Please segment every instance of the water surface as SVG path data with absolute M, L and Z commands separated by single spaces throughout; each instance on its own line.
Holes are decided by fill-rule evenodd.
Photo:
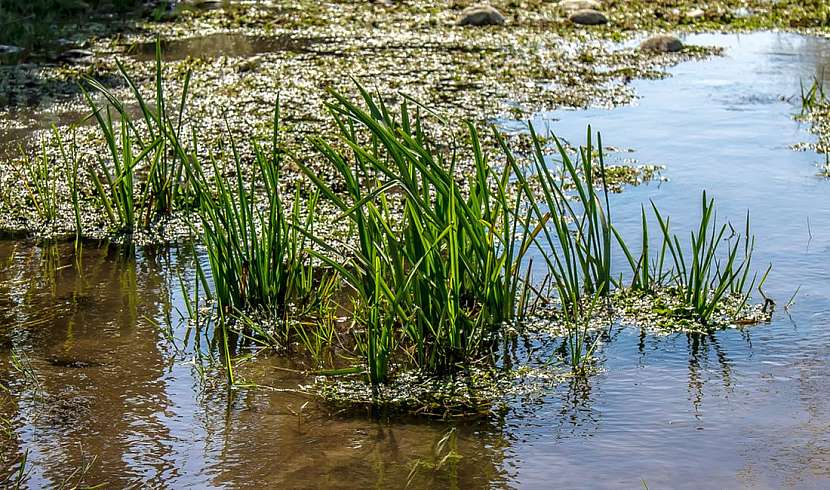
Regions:
M 438 421 L 391 421 L 340 415 L 298 394 L 266 389 L 227 392 L 220 382 L 203 381 L 190 357 L 179 354 L 156 326 L 184 309 L 177 277 L 192 278 L 188 249 L 138 250 L 128 255 L 117 249 L 86 244 L 81 263 L 75 260 L 71 243 L 51 249 L 23 241 L 0 241 L 0 379 L 18 388 L 24 380 L 11 366 L 12 351 L 26 358 L 37 378 L 18 397 L 3 396 L 0 414 L 11 419 L 11 436 L 0 438 L 4 462 L 29 450 L 31 486 L 55 486 L 93 455 L 98 458 L 87 476 L 88 483 L 108 482 L 113 488 L 131 485 L 217 487 L 403 487 L 416 463 L 435 462 L 434 444 L 455 425 L 458 463 L 435 472 L 422 464 L 412 479 L 412 487 L 486 487 L 641 488 L 644 480 L 650 488 L 752 487 L 827 488 L 830 483 L 830 334 L 830 181 L 817 176 L 817 154 L 793 151 L 790 146 L 813 138 L 793 117 L 800 80 L 822 72 L 830 60 L 830 41 L 788 34 L 760 33 L 745 35 L 698 35 L 685 42 L 725 46 L 725 56 L 673 67 L 667 80 L 635 82 L 639 104 L 612 110 L 563 111 L 538 115 L 534 123 L 578 144 L 588 123 L 601 130 L 605 144 L 637 150 L 623 156 L 666 165 L 669 182 L 640 186 L 613 197 L 615 219 L 629 236 L 638 233 L 640 205 L 652 199 L 671 217 L 678 232 L 695 222 L 703 188 L 716 198 L 720 214 L 740 221 L 750 208 L 758 241 L 755 264 L 775 263 L 765 291 L 779 302 L 778 311 L 770 324 L 706 336 L 685 335 L 653 336 L 632 328 L 617 328 L 599 353 L 603 372 L 583 381 L 558 386 L 539 400 L 517 401 L 506 415 L 454 425 Z M 291 372 L 288 361 L 271 357 L 247 367 L 246 374 L 276 389 L 294 388 L 305 379 Z M 782 307 L 799 286 L 795 304 L 788 312 Z

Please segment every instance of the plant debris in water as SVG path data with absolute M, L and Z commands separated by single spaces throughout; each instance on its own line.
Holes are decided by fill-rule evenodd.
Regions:
M 826 177 L 830 177 L 830 98 L 827 93 L 824 78 L 812 78 L 811 83 L 807 86 L 802 82 L 800 98 L 801 110 L 796 119 L 810 124 L 810 131 L 818 137 L 815 143 L 804 143 L 793 146 L 797 150 L 813 150 L 818 154 L 823 157 L 823 161 L 819 162 L 820 174 Z
M 386 414 L 405 413 L 414 415 L 444 418 L 482 416 L 507 409 L 510 398 L 541 396 L 550 388 L 573 376 L 570 371 L 551 367 L 522 366 L 511 370 L 503 370 L 474 367 L 450 377 L 427 376 L 417 371 L 406 371 L 399 373 L 388 383 L 374 387 L 363 379 L 334 379 L 319 377 L 313 384 L 301 387 L 306 391 L 317 394 L 329 404 L 344 411 L 355 413 L 363 410 L 376 414 Z

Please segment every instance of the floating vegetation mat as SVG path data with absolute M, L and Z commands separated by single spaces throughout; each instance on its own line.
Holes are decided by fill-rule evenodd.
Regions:
M 473 368 L 450 377 L 429 377 L 414 371 L 407 371 L 397 374 L 389 383 L 375 387 L 361 379 L 340 379 L 318 378 L 315 383 L 302 387 L 306 391 L 319 395 L 325 401 L 343 412 L 356 414 L 366 412 L 375 415 L 387 415 L 404 413 L 421 416 L 445 418 L 484 416 L 507 410 L 510 399 L 541 396 L 552 387 L 573 376 L 571 371 L 550 366 L 546 367 L 521 366 L 515 369 L 487 369 Z
M 395 374 L 388 383 L 373 387 L 363 376 L 343 378 L 318 376 L 313 383 L 299 387 L 302 391 L 318 396 L 336 409 L 349 414 L 393 415 L 403 413 L 421 416 L 445 418 L 484 416 L 507 410 L 511 400 L 520 399 L 526 400 L 542 396 L 558 385 L 577 376 L 584 376 L 602 369 L 594 362 L 589 362 L 583 371 L 575 371 L 551 352 L 548 364 L 532 365 L 524 364 L 508 369 L 472 367 L 453 376 L 439 377 L 426 375 L 414 370 L 403 370 Z M 740 295 L 723 297 L 709 323 L 703 324 L 694 318 L 694 312 L 682 302 L 676 289 L 666 287 L 649 293 L 627 289 L 617 290 L 608 297 L 604 304 L 594 309 L 593 316 L 587 324 L 584 341 L 599 343 L 610 328 L 626 328 L 641 329 L 652 335 L 670 335 L 684 333 L 705 335 L 721 329 L 742 328 L 770 322 L 775 303 L 746 304 Z M 548 343 L 567 343 L 568 336 L 574 335 L 573 326 L 559 320 L 558 306 L 554 301 L 532 318 L 525 321 L 516 329 L 507 329 L 505 333 L 513 338 L 523 337 L 537 347 Z
M 770 303 L 758 304 L 745 304 L 745 299 L 739 295 L 727 295 L 719 301 L 712 317 L 705 325 L 695 319 L 693 311 L 681 301 L 679 292 L 673 288 L 662 288 L 650 293 L 645 293 L 628 289 L 616 291 L 612 297 L 613 309 L 620 323 L 646 329 L 652 333 L 661 334 L 682 332 L 697 333 L 710 333 L 715 330 L 727 328 L 737 328 L 764 323 L 770 321 L 774 304 Z
M 716 309 L 709 321 L 704 324 L 696 318 L 693 309 L 683 302 L 680 291 L 672 287 L 662 287 L 651 292 L 647 292 L 630 289 L 618 289 L 593 308 L 593 314 L 587 325 L 587 330 L 594 332 L 606 330 L 613 326 L 622 326 L 644 330 L 653 335 L 664 335 L 682 333 L 694 333 L 709 334 L 721 329 L 746 327 L 761 324 L 770 321 L 774 310 L 774 303 L 747 304 L 744 298 L 738 295 L 726 295 L 718 302 Z M 555 301 L 539 311 L 535 317 L 525 322 L 524 326 L 526 331 L 537 336 L 567 336 L 572 330 L 573 326 L 559 320 L 559 304 Z

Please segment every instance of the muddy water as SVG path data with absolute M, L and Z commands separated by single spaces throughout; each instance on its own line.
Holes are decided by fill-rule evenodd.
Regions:
M 285 52 L 300 53 L 309 52 L 314 44 L 322 42 L 322 39 L 295 38 L 288 35 L 273 37 L 266 37 L 228 33 L 217 33 L 212 35 L 168 41 L 160 41 L 164 60 L 178 60 L 190 57 L 211 58 L 220 56 L 235 57 L 250 57 L 262 53 Z M 132 46 L 127 52 L 141 60 L 150 60 L 155 59 L 156 51 L 156 42 L 149 42 Z
M 0 395 L 0 415 L 10 419 L 9 434 L 0 436 L 4 463 L 29 450 L 30 486 L 56 486 L 93 456 L 97 458 L 86 476 L 86 483 L 108 482 L 110 486 L 402 487 L 417 464 L 411 487 L 598 487 L 651 488 L 750 487 L 826 488 L 830 483 L 830 289 L 830 181 L 817 176 L 815 153 L 791 151 L 789 145 L 813 139 L 791 116 L 798 109 L 785 99 L 797 93 L 799 80 L 821 72 L 830 59 L 830 42 L 784 34 L 763 33 L 747 35 L 694 36 L 686 41 L 726 46 L 725 57 L 677 66 L 668 80 L 636 83 L 639 105 L 612 110 L 566 111 L 539 115 L 535 123 L 578 143 L 588 122 L 603 132 L 606 144 L 637 149 L 633 156 L 643 162 L 665 164 L 670 182 L 636 187 L 614 197 L 615 218 L 626 232 L 637 233 L 639 206 L 653 198 L 681 230 L 695 221 L 701 188 L 716 197 L 720 213 L 741 220 L 747 208 L 752 209 L 758 263 L 775 263 L 765 292 L 778 300 L 779 310 L 769 325 L 705 336 L 674 335 L 655 337 L 630 328 L 616 329 L 599 354 L 605 371 L 582 382 L 564 384 L 527 403 L 516 401 L 504 416 L 462 424 L 346 418 L 331 411 L 290 390 L 303 381 L 282 358 L 263 359 L 245 368 L 247 376 L 273 388 L 227 392 L 210 373 L 203 379 L 192 359 L 193 333 L 185 347 L 183 327 L 172 330 L 180 353 L 155 325 L 184 311 L 178 276 L 193 280 L 185 249 L 125 251 L 87 244 L 78 263 L 71 245 L 44 248 L 22 241 L 0 241 L 0 377 L 17 396 Z M 453 444 L 461 459 L 436 471 L 433 445 L 454 425 L 458 431 Z M 800 285 L 795 305 L 786 312 L 782 306 Z M 30 379 L 12 366 L 12 352 L 16 358 Z

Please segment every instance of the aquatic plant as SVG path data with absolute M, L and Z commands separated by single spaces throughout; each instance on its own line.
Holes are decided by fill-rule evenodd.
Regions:
M 119 72 L 130 88 L 134 101 L 139 107 L 144 125 L 143 129 L 133 121 L 125 103 L 117 98 L 110 90 L 97 80 L 89 79 L 87 84 L 105 97 L 107 103 L 106 108 L 96 103 L 88 91 L 82 87 L 84 95 L 101 130 L 110 153 L 111 163 L 101 158 L 99 170 L 107 186 L 102 184 L 97 172 L 91 174 L 110 221 L 121 231 L 132 232 L 136 226 L 147 227 L 154 218 L 170 214 L 176 209 L 189 209 L 194 203 L 199 192 L 190 186 L 191 178 L 189 162 L 191 154 L 182 142 L 181 135 L 190 79 L 190 70 L 185 76 L 179 104 L 175 113 L 175 120 L 168 109 L 163 88 L 164 84 L 160 42 L 156 43 L 155 98 L 151 107 L 122 63 L 116 60 Z M 143 182 L 136 181 L 136 168 L 147 158 L 146 178 Z M 115 111 L 120 131 L 116 134 L 114 119 L 111 108 Z
M 103 132 L 110 152 L 112 168 L 103 157 L 99 157 L 98 171 L 89 168 L 89 174 L 95 186 L 96 192 L 110 222 L 115 230 L 129 235 L 135 230 L 137 205 L 135 193 L 136 183 L 136 167 L 155 150 L 155 160 L 160 156 L 160 140 L 156 140 L 148 146 L 134 150 L 133 141 L 129 133 L 127 119 L 121 118 L 119 124 L 120 132 L 116 135 L 112 115 L 108 108 L 105 110 L 106 118 L 101 114 L 99 109 L 94 109 L 94 114 Z
M 588 304 L 576 310 L 576 316 L 565 316 L 568 363 L 574 373 L 584 374 L 593 358 L 594 353 L 599 346 L 600 336 L 596 335 L 592 338 L 590 334 L 592 321 L 596 316 L 600 316 L 598 311 L 600 303 L 600 294 L 596 293 Z
M 16 467 L 13 467 L 9 473 L 0 477 L 0 484 L 9 488 L 18 489 L 23 488 L 29 479 L 29 474 L 31 470 L 29 466 L 29 452 L 28 448 L 15 462 Z
M 80 249 L 81 245 L 80 240 L 83 233 L 83 225 L 80 201 L 80 195 L 78 177 L 79 179 L 80 161 L 78 154 L 74 128 L 72 128 L 72 141 L 71 146 L 68 151 L 58 128 L 53 126 L 52 134 L 64 162 L 65 174 L 65 179 L 69 189 L 75 225 L 75 233 L 76 255 L 80 258 Z
M 372 383 L 383 382 L 388 374 L 391 348 L 399 340 L 417 366 L 429 373 L 451 373 L 485 354 L 504 323 L 514 320 L 522 283 L 522 260 L 541 226 L 530 231 L 526 224 L 531 212 L 521 213 L 519 200 L 511 204 L 506 191 L 512 171 L 508 165 L 501 174 L 494 172 L 483 153 L 478 133 L 470 123 L 466 126 L 476 173 L 467 182 L 469 192 L 463 194 L 454 169 L 460 157 L 455 149 L 447 154 L 436 147 L 425 133 L 419 113 L 411 114 L 406 100 L 402 103 L 398 120 L 387 109 L 382 101 L 358 86 L 365 108 L 334 92 L 329 109 L 340 129 L 343 151 L 319 137 L 311 137 L 311 143 L 336 170 L 346 189 L 343 197 L 306 164 L 298 159 L 297 166 L 353 224 L 357 234 L 357 245 L 349 248 L 349 260 L 345 263 L 321 253 L 317 256 L 338 270 L 357 296 L 357 312 L 366 325 L 366 338 L 360 341 Z M 330 252 L 338 251 L 316 236 L 313 241 Z M 397 200 L 398 216 L 392 210 L 391 200 Z
M 805 86 L 804 81 L 800 80 L 800 96 L 801 116 L 804 116 L 811 112 L 820 106 L 827 103 L 828 99 L 824 87 L 824 82 L 823 77 L 814 76 L 811 81 L 809 86 Z
M 21 148 L 20 153 L 24 160 L 17 165 L 11 165 L 26 191 L 39 219 L 48 223 L 53 221 L 57 217 L 59 197 L 57 188 L 58 180 L 54 170 L 55 166 L 47 150 L 47 142 L 42 140 L 40 154 L 33 157 Z
M 673 288 L 687 311 L 675 311 L 671 313 L 680 316 L 692 316 L 703 325 L 707 324 L 726 295 L 731 295 L 738 299 L 735 314 L 739 314 L 747 303 L 756 284 L 760 287 L 766 279 L 769 269 L 759 279 L 757 273 L 752 273 L 751 268 L 755 239 L 750 232 L 750 216 L 747 212 L 743 233 L 738 233 L 728 221 L 718 226 L 714 202 L 704 191 L 702 195 L 701 216 L 696 232 L 692 230 L 688 245 L 684 246 L 679 237 L 670 232 L 670 217 L 664 216 L 652 201 L 651 206 L 659 227 L 660 245 L 657 257 L 650 257 L 649 244 L 649 226 L 645 210 L 642 209 L 642 242 L 640 255 L 635 259 L 629 247 L 618 232 L 616 237 L 632 269 L 631 289 L 647 292 L 653 292 L 658 289 Z
M 279 102 L 273 118 L 272 147 L 268 154 L 255 142 L 255 178 L 264 187 L 265 209 L 258 208 L 255 192 L 256 180 L 248 187 L 243 180 L 243 164 L 231 134 L 232 157 L 237 181 L 231 184 L 226 182 L 215 158 L 211 158 L 214 176 L 208 179 L 197 158 L 191 162 L 198 189 L 202 194 L 199 198 L 203 241 L 208 256 L 214 287 L 212 293 L 223 312 L 228 313 L 234 310 L 266 310 L 276 318 L 285 319 L 289 308 L 293 306 L 301 313 L 320 300 L 320 293 L 331 289 L 319 286 L 328 281 L 329 273 L 314 266 L 307 251 L 308 237 L 314 235 L 314 218 L 317 211 L 318 195 L 313 192 L 306 198 L 305 209 L 301 208 L 300 188 L 296 188 L 290 209 L 286 209 L 280 183 L 283 156 L 279 143 Z M 215 189 L 215 197 L 210 195 L 211 189 Z
M 650 257 L 648 220 L 642 208 L 642 250 L 636 259 L 613 224 L 601 138 L 588 128 L 586 144 L 573 155 L 554 135 L 548 139 L 557 159 L 549 161 L 541 138 L 531 126 L 530 167 L 520 162 L 501 133 L 492 131 L 500 167 L 492 164 L 473 123 L 465 126 L 463 143 L 437 144 L 425 129 L 427 108 L 406 98 L 394 115 L 382 100 L 358 85 L 358 102 L 333 91 L 327 107 L 339 132 L 337 140 L 314 135 L 307 141 L 337 175 L 335 184 L 314 170 L 304 154 L 286 149 L 281 141 L 279 101 L 275 106 L 270 149 L 253 139 L 253 173 L 241 156 L 233 134 L 228 133 L 229 147 L 201 158 L 195 133 L 187 150 L 180 140 L 189 74 L 175 118 L 169 115 L 161 87 L 162 68 L 157 44 L 155 108 L 151 110 L 122 66 L 121 70 L 141 108 L 145 127 L 139 130 L 119 101 L 99 87 L 117 114 L 119 133 L 110 108 L 98 108 L 87 94 L 112 156 L 93 175 L 99 197 L 110 219 L 126 232 L 172 210 L 197 205 L 203 244 L 207 252 L 212 289 L 199 269 L 204 294 L 216 301 L 216 339 L 232 383 L 235 346 L 239 340 L 286 347 L 292 334 L 320 367 L 323 350 L 335 339 L 333 295 L 342 287 L 351 304 L 353 345 L 373 387 L 388 381 L 398 365 L 414 366 L 428 375 L 449 375 L 477 364 L 488 364 L 506 325 L 524 318 L 536 305 L 548 281 L 560 300 L 559 320 L 567 326 L 570 364 L 579 371 L 598 345 L 589 338 L 587 326 L 599 303 L 624 284 L 625 278 L 612 276 L 612 244 L 617 241 L 631 267 L 631 288 L 643 291 L 674 288 L 699 322 L 707 323 L 725 295 L 741 295 L 740 310 L 757 280 L 749 272 L 753 243 L 748 234 L 729 245 L 724 258 L 719 248 L 728 226 L 714 227 L 714 202 L 704 200 L 703 219 L 687 254 L 656 207 L 652 208 L 661 226 L 662 243 L 657 258 Z M 342 239 L 317 231 L 317 212 L 322 199 L 341 213 L 333 220 L 350 224 L 350 235 Z M 286 204 L 282 171 L 286 154 L 310 183 L 295 183 L 291 204 Z M 533 287 L 526 257 L 531 248 L 537 249 L 548 274 L 542 287 Z M 147 181 L 138 183 L 136 167 L 146 168 Z M 457 169 L 471 161 L 473 171 L 464 177 Z M 199 307 L 188 298 L 191 318 Z
M 746 304 L 757 280 L 757 273 L 750 278 L 752 255 L 755 239 L 750 234 L 750 216 L 747 212 L 744 234 L 736 233 L 729 223 L 724 223 L 718 228 L 713 199 L 708 199 L 705 190 L 702 196 L 700 221 L 697 232 L 692 231 L 690 237 L 689 257 L 684 256 L 684 250 L 678 237 L 670 233 L 668 219 L 664 218 L 652 202 L 653 209 L 663 235 L 663 243 L 674 263 L 673 282 L 680 290 L 685 304 L 692 308 L 699 321 L 704 324 L 708 322 L 724 295 L 728 294 L 739 295 L 741 299 L 739 310 Z M 721 244 L 726 244 L 725 254 L 721 254 Z M 766 272 L 760 281 L 761 286 L 767 276 Z M 731 235 L 727 238 L 726 231 L 731 230 Z
M 578 161 L 574 162 L 557 137 L 550 137 L 558 151 L 564 173 L 569 177 L 568 183 L 575 192 L 568 192 L 564 187 L 564 179 L 556 177 L 545 158 L 540 138 L 529 124 L 533 145 L 532 155 L 535 172 L 533 182 L 522 171 L 503 139 L 496 135 L 520 183 L 520 187 L 542 228 L 543 244 L 541 254 L 555 283 L 565 316 L 573 320 L 580 316 L 579 310 L 584 294 L 606 296 L 613 286 L 611 271 L 611 246 L 613 235 L 601 140 L 599 134 L 596 152 L 592 142 L 591 128 L 589 126 L 586 145 L 578 149 Z M 536 191 L 532 183 L 537 183 L 541 192 Z M 598 168 L 594 161 L 594 154 L 598 155 Z M 549 222 L 552 227 L 543 226 Z

